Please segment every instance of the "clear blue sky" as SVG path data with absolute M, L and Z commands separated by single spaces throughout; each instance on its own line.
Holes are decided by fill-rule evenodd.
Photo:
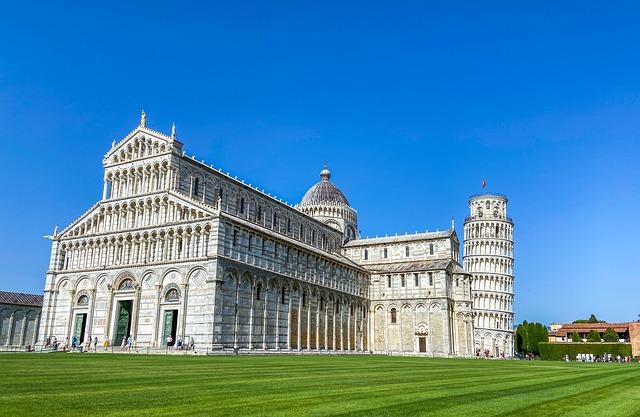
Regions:
M 640 228 L 640 48 L 638 3 L 540 2 L 387 2 L 236 2 L 205 4 L 151 2 L 136 7 L 90 8 L 86 5 L 29 2 L 4 2 L 0 20 L 0 123 L 2 150 L 0 158 L 1 219 L 4 237 L 0 242 L 0 289 L 35 292 L 42 291 L 51 245 L 41 236 L 52 232 L 54 225 L 66 226 L 102 196 L 102 157 L 114 139 L 120 139 L 137 125 L 141 106 L 147 111 L 150 127 L 168 132 L 174 120 L 188 154 L 193 154 L 293 203 L 317 180 L 323 161 L 328 159 L 333 178 L 359 213 L 362 234 L 372 235 L 449 227 L 451 215 L 461 228 L 469 195 L 480 191 L 481 178 L 487 178 L 489 190 L 509 195 L 510 213 L 516 223 L 516 320 L 567 321 L 594 313 L 608 321 L 633 320 L 640 314 L 640 275 L 636 261 Z

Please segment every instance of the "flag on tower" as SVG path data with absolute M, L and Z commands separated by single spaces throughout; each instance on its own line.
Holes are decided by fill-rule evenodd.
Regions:
M 482 182 L 482 187 L 483 189 L 487 187 L 486 186 L 487 184 L 485 179 L 483 179 Z

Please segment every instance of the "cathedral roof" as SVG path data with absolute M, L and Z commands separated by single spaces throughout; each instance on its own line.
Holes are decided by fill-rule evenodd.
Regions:
M 455 234 L 454 230 L 450 229 L 449 230 L 419 233 L 404 235 L 390 236 L 352 240 L 346 243 L 344 247 L 366 246 L 380 244 L 389 244 L 432 239 L 446 238 Z
M 300 204 L 302 206 L 322 205 L 329 204 L 341 204 L 349 206 L 349 202 L 341 191 L 329 180 L 331 175 L 329 170 L 326 165 L 321 172 L 320 175 L 321 180 L 310 188 L 303 197 Z
M 43 301 L 43 295 L 29 294 L 12 292 L 0 291 L 0 303 L 5 304 L 28 306 L 42 307 Z

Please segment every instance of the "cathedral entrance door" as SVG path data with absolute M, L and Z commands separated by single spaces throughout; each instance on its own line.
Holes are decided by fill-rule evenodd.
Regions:
M 418 338 L 419 346 L 419 352 L 422 353 L 426 353 L 426 337 L 420 337 Z
M 87 313 L 78 313 L 76 315 L 75 322 L 74 331 L 73 335 L 77 337 L 79 344 L 83 343 L 85 336 L 86 323 Z
M 177 324 L 178 310 L 165 310 L 164 313 L 163 339 L 162 343 L 168 346 L 174 346 L 177 336 Z M 170 335 L 172 339 L 170 343 L 167 340 Z
M 112 343 L 117 346 L 121 344 L 123 338 L 128 338 L 130 335 L 131 318 L 132 304 L 132 300 L 117 301 L 118 304 L 116 318 L 116 330 L 115 337 Z

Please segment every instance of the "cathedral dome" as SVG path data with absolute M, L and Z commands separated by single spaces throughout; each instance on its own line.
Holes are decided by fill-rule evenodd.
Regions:
M 349 206 L 349 202 L 344 195 L 333 183 L 329 181 L 331 174 L 326 165 L 320 173 L 321 180 L 310 188 L 305 194 L 302 199 L 300 205 L 303 206 L 321 205 L 328 204 L 335 204 L 337 203 Z

